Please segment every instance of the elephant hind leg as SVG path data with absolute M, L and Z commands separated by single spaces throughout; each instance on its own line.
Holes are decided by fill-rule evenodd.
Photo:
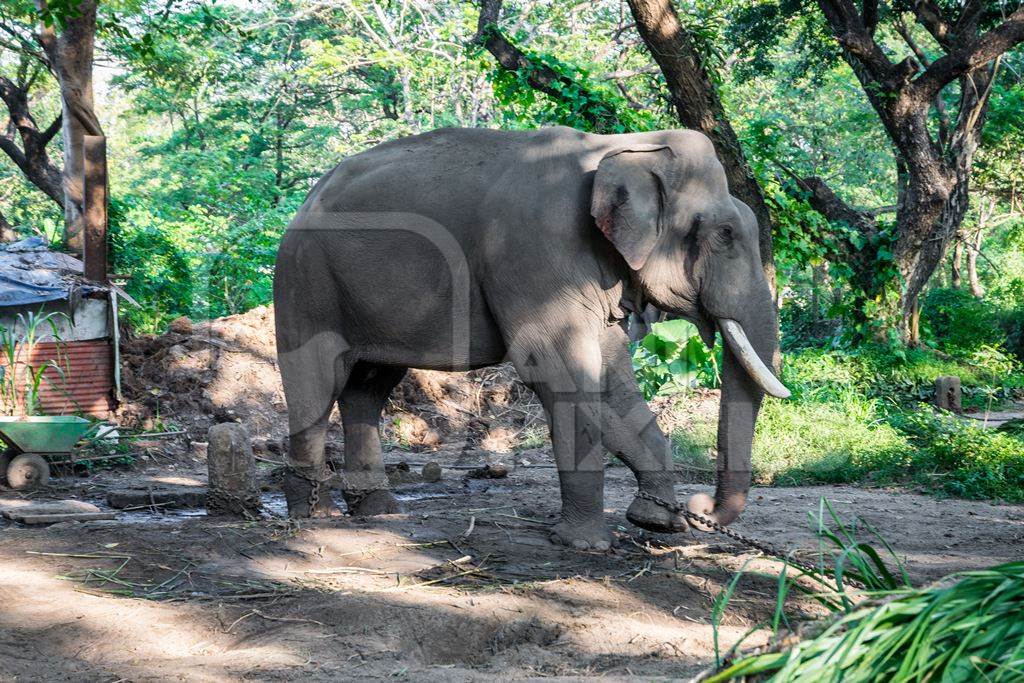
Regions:
M 388 482 L 384 469 L 379 427 L 382 410 L 391 392 L 403 378 L 408 369 L 401 367 L 357 363 L 350 376 L 339 401 L 345 436 L 345 453 L 342 492 L 352 514 L 359 516 L 394 513 L 400 511 L 399 503 L 388 489 Z
M 337 516 L 340 512 L 330 496 L 327 482 L 329 475 L 325 461 L 324 445 L 330 412 L 347 379 L 349 369 L 345 359 L 346 345 L 340 335 L 320 332 L 299 344 L 291 345 L 291 350 L 278 353 L 278 362 L 282 378 L 289 415 L 289 444 L 288 469 L 283 484 L 290 518 Z

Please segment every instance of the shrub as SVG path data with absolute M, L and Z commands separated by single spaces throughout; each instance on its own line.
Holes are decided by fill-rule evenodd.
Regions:
M 998 347 L 1006 338 L 999 326 L 998 311 L 983 300 L 975 297 L 966 290 L 953 288 L 936 288 L 929 291 L 923 301 L 921 321 L 929 338 L 951 354 L 968 354 L 982 347 Z
M 693 324 L 685 320 L 676 319 L 653 324 L 652 331 L 633 347 L 633 364 L 639 386 L 646 399 L 651 399 L 656 395 L 678 393 L 696 385 L 713 387 L 718 385 L 718 362 L 716 353 L 707 349 Z
M 897 470 L 906 467 L 904 476 L 955 496 L 969 498 L 1000 498 L 1017 501 L 1024 500 L 1024 440 L 1012 434 L 984 428 L 947 413 L 937 413 L 928 406 L 921 406 L 918 411 L 893 414 L 888 421 L 905 434 L 915 448 L 905 462 L 890 462 L 880 457 L 876 463 L 898 477 Z

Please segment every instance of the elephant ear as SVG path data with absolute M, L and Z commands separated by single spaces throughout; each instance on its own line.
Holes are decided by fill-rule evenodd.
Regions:
M 660 232 L 661 214 L 664 208 L 664 171 L 673 154 L 670 148 L 664 145 L 640 145 L 611 151 L 602 158 L 595 174 L 591 206 L 591 213 L 598 227 L 634 271 L 643 267 L 655 246 Z

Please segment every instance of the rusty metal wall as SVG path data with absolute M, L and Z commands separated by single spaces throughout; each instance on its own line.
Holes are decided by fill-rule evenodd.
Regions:
M 110 340 L 56 342 L 41 342 L 36 344 L 31 355 L 23 351 L 16 372 L 19 378 L 24 377 L 24 363 L 36 369 L 52 361 L 62 370 L 50 367 L 44 373 L 40 391 L 40 413 L 52 415 L 81 413 L 106 418 L 116 407 L 113 397 L 114 386 L 113 348 Z M 24 386 L 24 381 L 18 380 L 19 390 Z

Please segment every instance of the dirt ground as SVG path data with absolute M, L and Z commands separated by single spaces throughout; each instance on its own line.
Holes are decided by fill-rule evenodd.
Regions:
M 257 521 L 215 519 L 194 511 L 160 513 L 149 509 L 121 512 L 116 520 L 27 527 L 8 523 L 0 529 L 0 680 L 164 681 L 429 679 L 450 681 L 529 679 L 669 680 L 689 677 L 714 661 L 711 601 L 752 554 L 721 536 L 701 534 L 646 535 L 626 525 L 623 514 L 635 488 L 624 468 L 608 469 L 607 518 L 619 530 L 620 548 L 606 554 L 583 553 L 550 544 L 546 533 L 558 509 L 557 480 L 545 450 L 518 455 L 534 466 L 516 466 L 506 479 L 464 479 L 465 471 L 450 468 L 484 454 L 444 449 L 429 456 L 446 467 L 442 481 L 400 486 L 406 513 L 371 519 L 349 518 L 296 524 L 285 520 L 274 465 L 261 464 L 267 518 Z M 808 519 L 825 495 L 845 519 L 866 519 L 895 547 L 916 583 L 951 572 L 1020 558 L 1024 532 L 1024 507 L 946 500 L 898 492 L 837 487 L 755 489 L 739 530 L 815 557 L 816 542 Z M 203 463 L 164 459 L 144 466 L 61 479 L 34 499 L 77 497 L 104 506 L 107 491 L 126 486 L 205 485 Z M 746 575 L 729 606 L 719 635 L 722 651 L 772 613 L 776 564 L 759 558 L 750 567 L 769 576 Z M 814 603 L 793 599 L 788 610 L 796 618 L 815 615 Z M 677 492 L 682 497 L 704 486 L 681 483 Z M 388 461 L 425 456 L 391 451 Z M 759 644 L 767 635 L 760 630 L 746 644 Z
M 117 519 L 33 527 L 0 521 L 0 681 L 79 680 L 93 681 L 356 680 L 387 679 L 462 681 L 525 679 L 677 680 L 691 676 L 715 662 L 712 602 L 747 560 L 755 558 L 741 582 L 718 631 L 721 652 L 773 614 L 778 566 L 721 536 L 692 533 L 663 536 L 644 534 L 624 521 L 636 484 L 625 468 L 609 468 L 605 510 L 621 541 L 610 553 L 582 553 L 551 544 L 547 537 L 560 503 L 540 406 L 505 365 L 469 373 L 410 372 L 388 403 L 383 422 L 388 462 L 439 462 L 445 470 L 439 483 L 407 482 L 397 487 L 406 512 L 377 518 L 289 522 L 278 486 L 288 427 L 273 346 L 272 309 L 259 308 L 242 315 L 198 324 L 178 320 L 167 335 L 129 338 L 123 347 L 125 402 L 117 418 L 124 428 L 180 432 L 169 439 L 133 443 L 134 465 L 54 479 L 46 490 L 27 496 L 0 490 L 0 505 L 74 498 L 106 509 L 110 490 L 175 485 L 202 491 L 206 483 L 205 434 L 213 423 L 240 420 L 250 427 L 264 491 L 265 518 L 253 521 L 206 517 L 201 510 L 168 511 L 152 506 L 117 513 Z M 839 486 L 754 489 L 748 510 L 735 528 L 815 559 L 818 548 L 810 519 L 825 495 L 846 521 L 862 518 L 892 544 L 917 584 L 957 571 L 1020 558 L 1024 540 L 1024 507 L 944 500 L 896 491 Z M 717 395 L 697 392 L 681 411 L 662 399 L 652 404 L 666 432 L 715 414 Z M 511 466 L 507 479 L 471 479 L 464 468 L 487 461 Z M 793 597 L 787 606 L 791 620 L 818 615 L 816 604 Z M 707 487 L 709 473 L 688 471 L 694 482 L 677 486 L 679 499 Z M 329 458 L 341 460 L 340 428 L 329 430 Z M 768 637 L 761 628 L 744 643 L 754 647 Z

